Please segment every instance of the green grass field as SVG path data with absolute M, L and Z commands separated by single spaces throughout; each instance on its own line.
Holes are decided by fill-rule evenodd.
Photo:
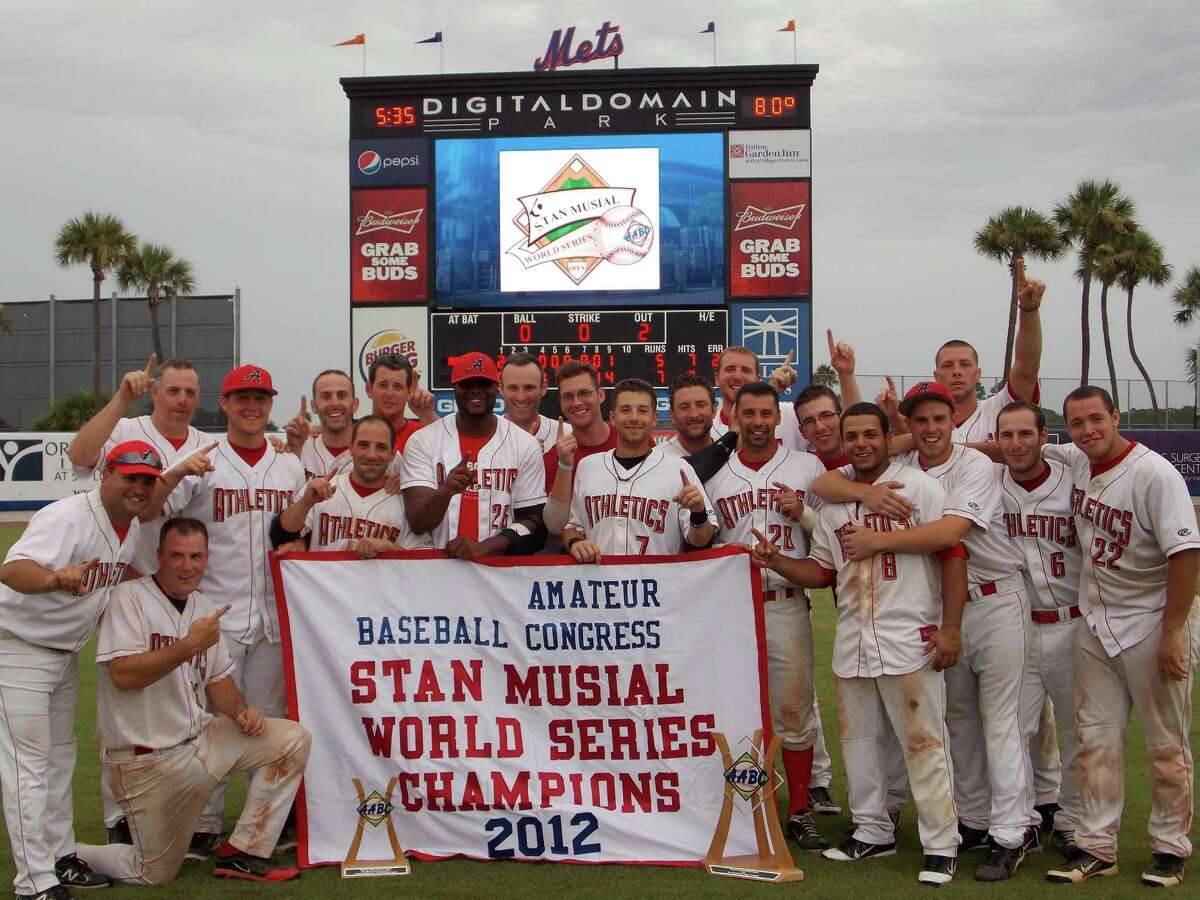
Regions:
M 578 898 L 644 898 L 764 896 L 781 892 L 831 898 L 901 897 L 927 895 L 929 890 L 915 882 L 921 855 L 911 802 L 904 814 L 898 839 L 900 851 L 897 857 L 842 865 L 791 848 L 807 880 L 790 885 L 768 886 L 709 876 L 701 870 L 655 867 L 473 862 L 462 860 L 415 864 L 409 878 L 341 881 L 336 868 L 306 870 L 297 882 L 276 886 L 213 881 L 208 863 L 186 863 L 177 880 L 165 889 L 118 887 L 103 895 L 119 899 L 164 890 L 177 897 L 248 896 L 307 898 L 390 896 L 399 892 L 422 898 L 527 898 L 557 894 Z M 1031 857 L 1010 885 L 980 885 L 973 880 L 973 869 L 983 857 L 977 853 L 964 858 L 955 882 L 941 891 L 954 896 L 1019 896 L 1021 900 L 1080 892 L 1090 897 L 1138 896 L 1146 891 L 1137 878 L 1149 860 L 1146 824 L 1149 811 L 1146 752 L 1140 729 L 1135 722 L 1128 736 L 1125 824 L 1121 837 L 1119 876 L 1078 887 L 1050 885 L 1043 878 L 1044 870 L 1062 859 L 1053 849 Z M 83 650 L 78 726 L 78 760 L 75 781 L 75 826 L 79 842 L 104 842 L 98 787 L 98 750 L 94 737 L 96 673 L 92 658 L 94 644 Z M 835 765 L 834 795 L 845 806 L 845 780 L 841 772 L 828 637 L 832 634 L 835 615 L 825 592 L 814 601 L 813 631 L 820 636 L 816 650 L 817 690 L 823 701 L 823 719 Z M 835 843 L 841 840 L 849 820 L 846 809 L 840 817 L 817 816 L 817 824 L 826 838 Z M 229 793 L 228 829 L 232 829 L 242 798 L 242 783 L 235 782 Z M 5 832 L 4 852 L 0 852 L 0 884 L 11 884 L 13 868 Z M 0 525 L 0 555 L 20 534 L 20 526 Z M 1200 715 L 1193 715 L 1192 746 L 1200 739 Z

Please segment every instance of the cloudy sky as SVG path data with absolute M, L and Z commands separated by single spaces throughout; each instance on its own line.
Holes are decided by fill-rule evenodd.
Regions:
M 620 25 L 626 48 L 621 67 L 708 65 L 711 37 L 696 33 L 715 19 L 720 65 L 790 63 L 792 40 L 775 29 L 797 18 L 800 61 L 822 66 L 813 91 L 815 326 L 857 344 L 862 372 L 924 373 L 935 345 L 948 336 L 966 337 L 981 347 L 985 374 L 1001 370 L 1008 288 L 1006 271 L 972 252 L 971 236 L 990 214 L 1011 203 L 1048 211 L 1083 177 L 1110 177 L 1136 200 L 1139 220 L 1163 242 L 1178 272 L 1200 261 L 1200 65 L 1200 12 L 1193 0 L 1133 3 L 1108 0 L 984 3 L 961 0 L 673 2 L 318 2 L 311 0 L 108 2 L 5 0 L 0 5 L 0 92 L 5 138 L 0 144 L 0 301 L 90 295 L 86 269 L 59 270 L 50 256 L 54 234 L 63 221 L 89 208 L 118 214 L 137 235 L 168 244 L 195 264 L 200 292 L 244 291 L 244 354 L 275 371 L 289 410 L 314 369 L 348 361 L 346 186 L 347 103 L 337 78 L 361 73 L 359 49 L 330 46 L 361 31 L 368 35 L 368 75 L 436 73 L 438 48 L 411 42 L 444 31 L 446 72 L 529 70 L 554 28 L 575 23 L 585 33 L 607 18 Z M 1043 314 L 1047 335 L 1042 375 L 1076 377 L 1079 369 L 1079 285 L 1067 263 L 1029 268 L 1050 283 Z M 1181 333 L 1170 321 L 1169 290 L 1142 289 L 1136 297 L 1136 336 L 1154 378 L 1182 378 L 1182 351 L 1200 332 Z M 1113 322 L 1119 376 L 1137 377 L 1126 347 L 1120 297 Z M 1097 327 L 1092 380 L 1105 377 Z

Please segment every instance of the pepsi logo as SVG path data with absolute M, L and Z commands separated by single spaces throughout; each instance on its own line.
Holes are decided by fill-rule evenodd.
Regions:
M 368 175 L 376 174 L 383 167 L 383 160 L 379 153 L 373 150 L 366 150 L 359 154 L 357 161 L 358 168 L 361 173 Z

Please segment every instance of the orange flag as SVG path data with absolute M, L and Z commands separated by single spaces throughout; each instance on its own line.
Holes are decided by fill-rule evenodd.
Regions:
M 787 24 L 783 27 L 777 30 L 780 32 L 796 32 L 795 20 L 788 20 Z
M 353 38 L 338 43 L 333 46 L 365 45 L 365 33 L 359 33 Z

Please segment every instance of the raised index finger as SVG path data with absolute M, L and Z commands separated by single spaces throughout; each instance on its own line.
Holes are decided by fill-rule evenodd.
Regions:
M 144 371 L 147 376 L 152 376 L 157 365 L 158 360 L 156 352 L 152 352 Z
M 831 329 L 827 329 L 827 338 L 830 357 L 831 359 L 836 356 L 835 349 L 835 343 Z
M 784 368 L 792 366 L 795 350 L 790 348 L 783 364 Z
M 228 612 L 231 608 L 231 604 L 224 604 L 220 609 L 215 612 L 214 618 L 219 619 Z
M 689 485 L 690 483 L 688 478 L 684 469 L 680 469 L 680 473 L 683 485 Z
M 560 440 L 564 436 L 565 432 L 564 425 L 564 418 L 560 415 L 558 418 L 557 432 L 557 436 Z
M 752 528 L 752 533 L 759 542 L 766 545 L 769 545 L 769 542 L 763 534 L 755 528 Z
M 1024 261 L 1023 256 L 1019 254 L 1015 256 L 1014 261 L 1015 270 L 1017 279 L 1018 289 L 1024 286 L 1026 281 Z
M 307 403 L 307 399 L 305 395 L 301 395 L 300 402 L 300 416 L 307 420 L 308 418 Z
M 792 489 L 784 483 L 776 481 L 772 481 L 772 486 L 776 487 L 783 491 L 790 492 Z
M 889 375 L 885 377 L 888 388 L 891 392 L 898 395 L 895 385 L 891 376 Z

